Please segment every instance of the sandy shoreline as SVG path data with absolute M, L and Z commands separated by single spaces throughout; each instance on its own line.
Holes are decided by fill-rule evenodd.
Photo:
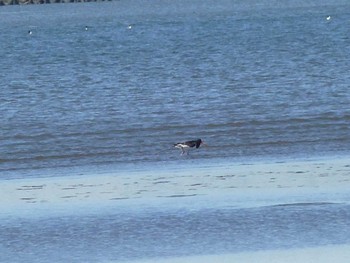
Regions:
M 255 195 L 262 192 L 284 191 L 282 192 L 299 191 L 315 192 L 319 193 L 331 191 L 337 192 L 341 191 L 350 192 L 350 159 L 342 159 L 272 163 L 237 164 L 188 170 L 182 169 L 174 171 L 148 171 L 129 174 L 123 173 L 88 175 L 88 176 L 81 175 L 62 177 L 4 180 L 0 181 L 1 192 L 0 197 L 0 207 L 12 206 L 12 207 L 35 204 L 47 203 L 51 204 L 105 202 L 128 199 L 132 200 L 150 198 L 159 198 L 200 196 L 231 195 L 245 193 Z
M 272 263 L 345 263 L 350 262 L 350 245 L 337 245 L 333 246 L 324 246 L 320 247 L 296 249 L 263 251 L 253 252 L 248 252 L 232 254 L 214 255 L 194 256 L 163 259 L 156 259 L 140 261 L 131 261 L 127 263 L 179 263 L 214 263 L 218 262 L 222 263 L 245 262 Z
M 155 249 L 154 259 L 148 254 L 131 263 L 148 263 L 152 262 L 173 263 L 251 262 L 268 263 L 306 262 L 311 263 L 343 263 L 350 262 L 350 244 L 323 246 L 325 244 L 340 244 L 349 240 L 335 231 L 335 237 L 325 238 L 323 243 L 318 241 L 320 233 L 329 234 L 323 227 L 331 226 L 338 232 L 341 227 L 332 226 L 333 213 L 339 207 L 347 207 L 350 202 L 350 158 L 292 162 L 239 164 L 209 166 L 194 169 L 164 170 L 125 172 L 121 171 L 109 174 L 73 175 L 61 177 L 0 180 L 0 219 L 11 228 L 26 221 L 28 229 L 23 229 L 24 233 L 32 235 L 34 242 L 29 248 L 29 253 L 36 248 L 37 237 L 43 238 L 43 246 L 51 247 L 51 239 L 48 235 L 57 228 L 62 229 L 62 224 L 73 233 L 83 237 L 79 241 L 87 246 L 77 252 L 78 257 L 82 257 L 90 241 L 83 236 L 96 235 L 96 245 L 104 242 L 121 245 L 117 237 L 111 234 L 122 226 L 126 231 L 116 232 L 129 241 L 128 234 L 152 236 L 154 232 L 148 233 L 142 226 L 148 222 L 148 227 L 159 232 L 165 242 L 169 234 L 177 241 L 181 240 L 170 230 L 176 226 L 175 222 L 168 225 L 172 228 L 160 228 L 158 224 L 166 226 L 168 216 L 185 220 L 176 230 L 192 226 L 192 217 L 202 224 L 203 230 L 213 235 L 216 225 L 216 211 L 230 211 L 224 222 L 230 226 L 235 226 L 230 221 L 237 212 L 253 215 L 265 215 L 271 211 L 284 211 L 290 213 L 297 207 L 298 211 L 306 211 L 312 217 L 321 213 L 331 221 L 320 220 L 319 224 L 329 224 L 325 226 L 317 226 L 311 234 L 317 236 L 309 238 L 302 234 L 300 243 L 293 239 L 293 231 L 299 236 L 298 227 L 305 229 L 302 221 L 286 230 L 279 228 L 282 232 L 281 237 L 285 236 L 291 243 L 291 249 L 281 250 L 256 250 L 239 253 L 215 255 L 199 255 L 180 257 L 168 257 L 157 250 L 160 244 L 155 243 L 154 247 L 139 243 L 131 239 L 129 245 L 140 244 L 151 251 Z M 346 224 L 348 216 L 338 215 L 337 224 Z M 28 247 L 26 241 L 14 238 L 11 232 L 10 239 Z M 235 221 L 245 227 L 245 218 L 238 216 Z M 60 243 L 67 238 L 64 232 L 58 235 Z M 248 245 L 238 251 L 261 248 Z M 319 247 L 294 248 L 297 246 L 323 245 Z M 96 234 L 96 222 L 100 222 L 100 233 Z M 55 249 L 48 253 L 54 257 L 59 257 Z M 266 226 L 268 230 L 274 221 L 269 218 Z M 223 222 L 215 236 L 222 233 Z M 171 243 L 174 248 L 181 250 L 181 246 Z M 287 224 L 291 222 L 288 217 L 283 219 Z M 227 242 L 235 242 L 233 239 L 226 237 Z M 198 220 L 199 215 L 204 215 L 205 219 Z M 11 245 L 8 250 L 12 258 Z M 164 216 L 154 218 L 158 213 Z M 247 238 L 249 244 L 256 244 Z M 194 238 L 192 242 L 202 242 Z M 39 228 L 36 222 L 44 225 Z M 130 218 L 137 220 L 129 223 Z M 75 244 L 76 235 L 72 235 Z M 105 253 L 114 253 L 107 249 Z M 98 262 L 116 262 L 107 260 Z M 267 242 L 265 238 L 261 242 Z M 39 221 L 35 220 L 38 215 Z M 272 232 L 266 231 L 267 235 Z

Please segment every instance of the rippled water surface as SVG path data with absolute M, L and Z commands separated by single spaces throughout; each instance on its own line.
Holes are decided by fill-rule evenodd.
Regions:
M 1 229 L 0 244 L 0 261 L 5 262 L 121 262 L 127 260 L 162 258 L 180 256 L 245 252 L 261 250 L 306 247 L 350 243 L 350 228 L 348 222 L 350 214 L 349 205 L 343 204 L 321 203 L 304 203 L 286 205 L 259 207 L 246 209 L 242 208 L 222 207 L 194 208 L 195 200 L 190 209 L 122 209 L 116 205 L 108 212 L 102 210 L 74 215 L 19 217 L 0 220 Z
M 180 161 L 186 158 L 201 159 L 328 154 L 347 152 L 350 146 L 349 127 L 350 40 L 348 2 L 339 1 L 333 5 L 292 3 L 276 5 L 272 2 L 210 1 L 157 1 L 150 3 L 131 1 L 71 5 L 13 6 L 0 8 L 0 33 L 1 78 L 0 101 L 0 170 L 4 175 L 10 171 L 21 172 L 34 169 L 110 165 L 117 168 L 120 164 Z M 209 146 L 188 157 L 181 156 L 172 146 L 176 141 L 203 138 Z M 326 15 L 331 15 L 332 20 L 326 20 Z
M 74 175 L 89 171 L 111 170 L 115 173 L 124 167 L 156 169 L 179 164 L 186 168 L 189 164 L 212 165 L 220 161 L 244 159 L 349 154 L 350 144 L 349 130 L 350 112 L 350 22 L 349 1 L 285 1 L 193 0 L 161 1 L 121 0 L 110 2 L 0 7 L 0 179 L 43 175 L 49 177 L 57 174 Z M 121 262 L 125 260 L 161 258 L 192 255 L 230 253 L 274 249 L 307 247 L 350 243 L 348 192 L 338 199 L 321 192 L 314 201 L 306 189 L 298 203 L 281 188 L 281 197 L 272 197 L 270 204 L 249 206 L 234 196 L 228 201 L 210 196 L 177 195 L 167 199 L 147 200 L 112 200 L 100 206 L 89 204 L 83 209 L 68 201 L 61 206 L 48 203 L 29 203 L 17 208 L 3 201 L 9 211 L 0 211 L 0 262 Z M 180 151 L 171 147 L 176 141 L 203 138 L 208 145 L 188 155 L 180 156 Z M 253 203 L 260 197 L 252 194 Z

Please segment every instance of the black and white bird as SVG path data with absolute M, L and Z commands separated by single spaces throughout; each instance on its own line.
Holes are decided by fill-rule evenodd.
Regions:
M 181 149 L 181 154 L 188 154 L 188 150 L 191 148 L 199 148 L 201 144 L 205 144 L 201 139 L 197 139 L 197 140 L 188 141 L 174 144 L 174 147 L 177 148 Z

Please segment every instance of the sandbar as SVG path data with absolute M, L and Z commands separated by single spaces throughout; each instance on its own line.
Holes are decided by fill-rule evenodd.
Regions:
M 346 263 L 350 262 L 350 245 L 334 245 L 330 246 L 325 246 L 309 248 L 290 249 L 282 250 L 268 250 L 253 252 L 248 252 L 232 254 L 211 255 L 180 257 L 156 259 L 149 260 L 133 261 L 127 262 L 130 263 L 182 263 L 214 263 L 218 262 L 223 263 L 246 262 L 267 263 L 340 263 Z
M 347 201 L 350 191 L 350 159 L 346 158 L 280 162 L 236 163 L 213 166 L 198 167 L 194 169 L 186 169 L 154 171 L 124 172 L 114 172 L 84 175 L 73 175 L 58 177 L 35 178 L 4 180 L 0 180 L 0 208 L 21 207 L 42 204 L 76 204 L 105 203 L 126 200 L 137 200 L 176 199 L 189 197 L 204 196 L 214 198 L 218 196 L 226 196 L 237 197 L 237 201 L 244 202 L 249 199 L 262 200 L 267 193 L 280 195 L 299 196 L 310 196 L 315 195 L 325 197 L 324 201 L 330 197 L 341 202 Z M 291 200 L 289 202 L 305 202 L 309 200 Z M 340 192 L 342 196 L 337 196 Z

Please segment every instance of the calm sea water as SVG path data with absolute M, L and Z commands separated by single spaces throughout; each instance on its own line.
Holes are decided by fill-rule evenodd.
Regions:
M 244 208 L 234 207 L 235 199 L 228 200 L 230 205 L 222 205 L 222 201 L 214 203 L 210 198 L 204 199 L 206 206 L 198 205 L 198 197 L 186 200 L 183 199 L 174 206 L 175 201 L 166 201 L 162 204 L 157 202 L 154 207 L 147 205 L 131 205 L 122 201 L 104 207 L 84 209 L 75 208 L 73 213 L 60 212 L 58 207 L 46 209 L 52 213 L 41 216 L 42 211 L 31 211 L 36 216 L 1 216 L 0 261 L 15 263 L 25 262 L 42 263 L 48 262 L 53 263 L 70 262 L 74 263 L 97 262 L 106 263 L 157 258 L 167 258 L 184 256 L 248 252 L 343 244 L 350 244 L 350 227 L 348 223 L 350 214 L 350 204 L 316 202 L 273 205 Z M 281 196 L 280 203 L 286 197 Z
M 160 200 L 149 203 L 136 201 L 117 201 L 101 206 L 71 207 L 72 211 L 57 206 L 53 209 L 50 204 L 43 208 L 37 207 L 21 214 L 18 210 L 12 214 L 0 214 L 1 233 L 0 238 L 0 262 L 27 262 L 39 263 L 49 262 L 53 263 L 70 262 L 74 263 L 97 262 L 105 263 L 158 258 L 167 258 L 184 256 L 249 252 L 319 246 L 346 244 L 350 244 L 350 228 L 349 224 L 350 208 L 349 203 L 329 202 L 319 202 L 321 196 L 298 197 L 304 202 L 287 203 L 291 196 L 283 194 L 266 198 L 264 206 L 237 206 L 237 196 L 226 199 L 211 197 L 191 197 L 178 200 Z M 349 192 L 337 197 L 349 198 Z M 337 200 L 335 196 L 328 196 L 329 200 Z M 269 199 L 279 196 L 279 200 Z
M 117 167 L 124 164 L 182 161 L 189 158 L 204 160 L 253 157 L 303 156 L 349 152 L 350 93 L 348 89 L 350 81 L 350 14 L 348 1 L 337 1 L 330 6 L 316 0 L 307 4 L 293 3 L 241 1 L 154 1 L 147 3 L 136 1 L 118 1 L 110 3 L 97 3 L 70 5 L 14 6 L 0 8 L 1 89 L 0 94 L 0 172 L 4 175 L 11 171 L 18 174 L 43 168 L 102 166 Z M 203 138 L 209 146 L 188 157 L 179 156 L 179 151 L 171 148 L 174 142 Z M 329 14 L 332 20 L 325 20 Z
M 349 154 L 350 84 L 350 4 L 348 0 L 328 1 L 242 1 L 156 0 L 152 1 L 127 0 L 104 3 L 32 5 L 0 7 L 0 179 L 35 176 L 48 169 L 56 172 L 44 173 L 50 176 L 61 170 L 107 169 L 114 170 L 135 165 L 157 167 L 169 164 L 191 164 L 243 159 Z M 163 205 L 123 205 L 120 201 L 100 207 L 73 208 L 70 212 L 55 206 L 41 211 L 46 204 L 32 204 L 29 216 L 18 211 L 0 213 L 0 262 L 120 262 L 124 260 L 299 247 L 350 243 L 350 230 L 348 222 L 350 212 L 347 192 L 339 202 L 318 202 L 323 196 L 309 203 L 289 204 L 287 198 L 278 205 L 236 207 L 233 199 L 224 205 L 222 200 L 205 200 L 205 206 L 198 204 L 200 197 L 170 201 Z M 171 146 L 176 141 L 203 138 L 209 146 L 185 156 Z

